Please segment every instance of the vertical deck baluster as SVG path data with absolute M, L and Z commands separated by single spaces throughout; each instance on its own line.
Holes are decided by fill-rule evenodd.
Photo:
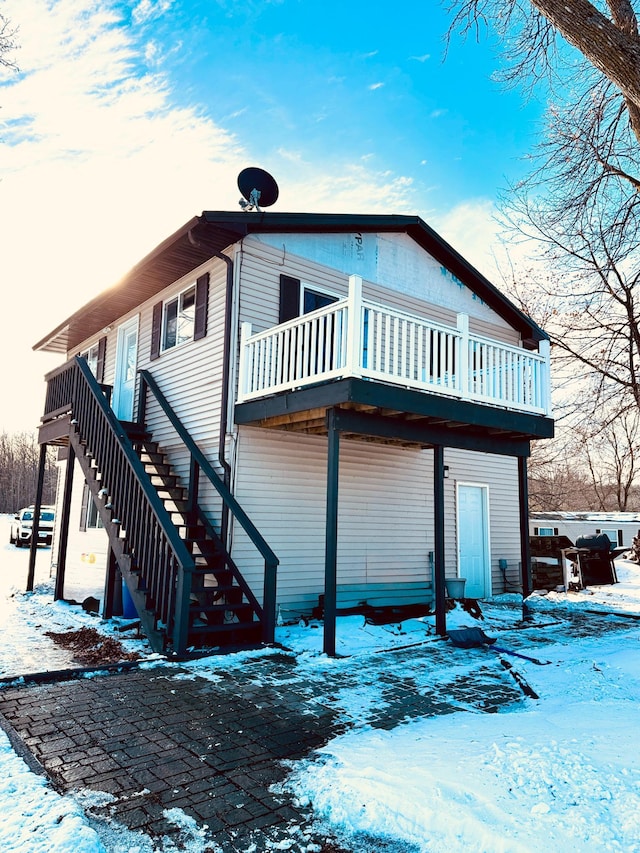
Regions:
M 276 353 L 275 376 L 275 384 L 279 386 L 283 381 L 283 348 L 284 334 L 282 330 L 277 333 L 276 340 Z
M 394 316 L 392 320 L 391 341 L 391 366 L 390 371 L 392 375 L 397 376 L 398 358 L 398 318 Z
M 375 359 L 374 363 L 370 365 L 370 368 L 377 372 L 381 370 L 382 350 L 384 333 L 381 315 L 380 311 L 371 309 L 370 314 L 370 322 L 374 331 L 374 341 Z
M 496 351 L 496 346 L 489 346 L 487 352 L 487 366 L 486 364 L 487 377 L 488 395 L 493 399 L 495 395 L 495 372 L 494 367 Z
M 265 387 L 264 380 L 264 367 L 265 363 L 264 361 L 265 357 L 264 348 L 264 337 L 258 341 L 256 356 L 257 356 L 257 390 L 263 391 Z
M 291 373 L 289 359 L 290 361 L 290 347 L 291 329 L 283 330 L 282 335 L 282 357 L 281 380 L 284 385 L 289 382 Z
M 309 321 L 310 331 L 309 362 L 309 376 L 315 376 L 321 371 L 318 347 L 319 338 L 318 331 L 319 318 L 315 318 Z
M 341 319 L 342 315 L 340 310 L 332 312 L 328 320 L 327 332 L 326 359 L 327 369 L 334 371 L 340 368 L 341 355 L 340 350 L 340 333 Z
M 297 330 L 294 353 L 295 357 L 295 367 L 293 379 L 295 381 L 299 381 L 302 376 L 303 358 L 303 345 L 304 335 L 303 326 L 297 326 Z
M 311 358 L 310 345 L 310 322 L 306 321 L 303 325 L 303 340 L 302 363 L 302 371 L 300 375 L 301 379 L 309 376 L 309 367 Z
M 411 322 L 410 327 L 409 360 L 409 377 L 412 383 L 418 379 L 417 348 L 417 340 L 419 332 L 419 325 L 415 322 Z

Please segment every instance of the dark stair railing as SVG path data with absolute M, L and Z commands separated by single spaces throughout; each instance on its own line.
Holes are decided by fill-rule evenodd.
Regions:
M 77 357 L 48 375 L 45 417 L 49 419 L 70 414 L 69 438 L 90 488 L 109 537 L 111 548 L 136 604 L 143 626 L 156 652 L 168 641 L 176 655 L 184 655 L 187 646 L 190 592 L 195 563 L 127 436 L 125 427 L 117 418 L 108 403 L 102 387 L 97 381 L 83 358 Z M 147 606 L 140 606 L 141 599 Z
M 146 370 L 139 371 L 140 381 L 138 422 L 142 427 L 145 421 L 147 393 L 151 393 L 190 454 L 190 469 L 189 500 L 191 509 L 201 524 L 210 529 L 210 534 L 215 535 L 206 517 L 198 505 L 198 486 L 201 473 L 205 476 L 217 492 L 224 504 L 242 527 L 264 560 L 264 576 L 263 603 L 261 607 L 232 558 L 225 550 L 222 555 L 228 568 L 262 623 L 262 642 L 269 644 L 274 642 L 276 618 L 276 591 L 278 559 L 217 472 L 196 444 L 161 391 L 152 375 Z

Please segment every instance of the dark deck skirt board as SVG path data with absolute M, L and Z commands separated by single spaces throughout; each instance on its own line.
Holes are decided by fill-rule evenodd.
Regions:
M 436 444 L 504 455 L 529 456 L 529 440 L 554 437 L 554 424 L 552 419 L 446 397 L 356 378 L 348 378 L 235 405 L 235 422 L 241 425 L 267 425 L 268 419 L 292 413 L 324 407 L 359 406 L 373 407 L 410 414 L 415 417 L 411 421 L 343 409 L 340 413 L 342 430 L 428 444 Z M 455 424 L 455 429 L 447 428 L 446 423 Z

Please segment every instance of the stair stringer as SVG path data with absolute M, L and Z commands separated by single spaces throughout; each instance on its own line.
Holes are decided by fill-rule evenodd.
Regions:
M 120 535 L 120 523 L 113 523 L 111 510 L 107 509 L 100 493 L 101 483 L 97 479 L 98 470 L 92 463 L 93 457 L 87 454 L 76 430 L 71 429 L 69 435 L 70 444 L 73 448 L 88 487 L 91 493 L 108 538 L 109 544 L 139 617 L 143 631 L 154 651 L 158 653 L 164 653 L 166 649 L 166 633 L 157 627 L 157 618 L 155 612 L 149 609 L 146 592 L 138 588 L 138 575 L 131 570 L 132 559 L 125 549 L 125 544 Z

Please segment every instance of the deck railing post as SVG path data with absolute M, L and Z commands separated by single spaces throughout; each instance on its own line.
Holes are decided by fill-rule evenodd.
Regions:
M 177 569 L 173 634 L 173 644 L 174 652 L 179 656 L 183 656 L 187 649 L 189 625 L 189 614 L 192 577 L 192 569 L 179 565 Z
M 143 425 L 144 425 L 146 417 L 147 384 L 144 376 L 139 372 L 140 379 L 137 415 L 137 423 Z
M 199 482 L 200 467 L 192 454 L 190 460 L 189 486 L 188 501 L 188 513 L 191 521 L 197 509 L 198 504 Z
M 242 322 L 241 327 L 239 370 L 238 397 L 238 403 L 243 402 L 245 395 L 249 392 L 248 373 L 248 367 L 250 362 L 247 351 L 248 345 L 248 341 L 252 333 L 252 324 L 248 322 Z
M 541 369 L 539 378 L 540 388 L 540 405 L 544 410 L 545 416 L 551 416 L 552 407 L 551 400 L 550 361 L 550 340 L 541 340 L 539 343 L 539 353 L 544 359 Z
M 349 278 L 349 293 L 347 303 L 347 321 L 348 325 L 346 361 L 346 375 L 356 377 L 361 375 L 362 369 L 361 363 L 362 351 L 362 277 L 352 274 Z
M 269 560 L 265 560 L 263 604 L 263 618 L 262 639 L 265 644 L 273 644 L 275 639 L 276 611 L 277 564 Z
M 460 337 L 458 338 L 459 356 L 459 365 L 456 372 L 458 374 L 455 386 L 464 394 L 468 392 L 469 378 L 469 318 L 467 314 L 461 313 L 457 315 L 457 327 Z

